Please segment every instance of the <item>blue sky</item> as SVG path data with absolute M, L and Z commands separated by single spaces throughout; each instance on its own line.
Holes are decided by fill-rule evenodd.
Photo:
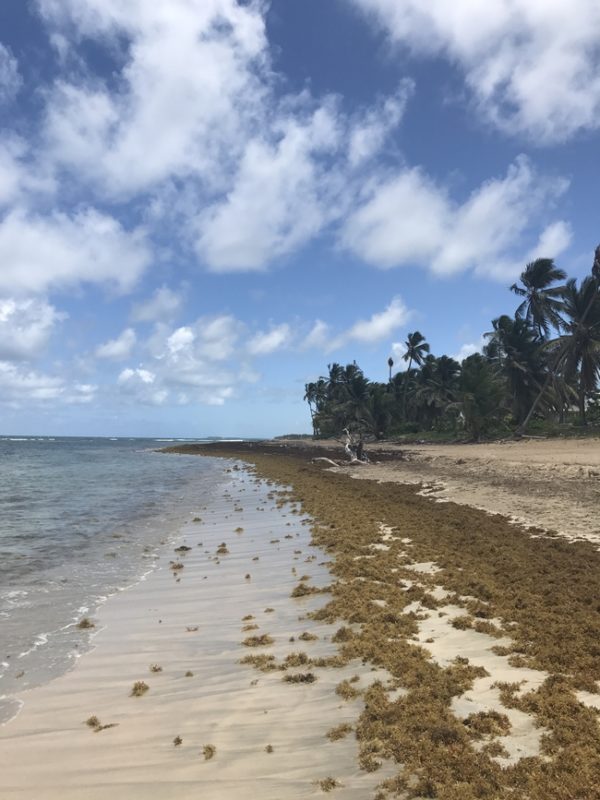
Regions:
M 507 288 L 530 259 L 547 255 L 577 278 L 588 272 L 599 236 L 598 214 L 600 98 L 600 7 L 595 0 L 453 0 L 318 0 L 255 2 L 223 0 L 4 0 L 0 8 L 0 433 L 157 436 L 268 435 L 309 430 L 309 414 L 302 400 L 304 383 L 325 372 L 328 362 L 357 360 L 370 378 L 385 379 L 390 354 L 401 369 L 404 338 L 414 328 L 423 331 L 435 353 L 461 357 L 477 350 L 493 316 L 514 310 L 516 301 Z

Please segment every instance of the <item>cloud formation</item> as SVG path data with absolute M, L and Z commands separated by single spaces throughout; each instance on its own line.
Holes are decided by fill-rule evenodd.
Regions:
M 32 214 L 21 208 L 16 208 L 7 214 L 0 223 L 0 290 L 32 294 L 86 284 L 107 284 L 121 292 L 130 291 L 150 262 L 151 254 L 142 229 L 128 231 L 115 219 L 92 208 L 84 208 L 70 215 L 58 211 L 48 216 Z
M 426 3 L 418 0 L 349 0 L 386 31 L 391 41 L 404 50 L 421 57 L 444 57 L 457 66 L 471 92 L 475 106 L 485 118 L 507 133 L 525 134 L 538 142 L 550 143 L 563 141 L 583 130 L 594 130 L 600 127 L 600 53 L 598 47 L 598 32 L 600 28 L 600 4 L 594 0 L 572 0 L 568 3 L 545 0 L 489 0 L 479 3 L 468 0 L 435 0 Z
M 1 298 L 0 303 L 0 359 L 7 361 L 28 361 L 40 355 L 47 343 L 57 323 L 63 320 L 66 315 L 44 300 L 33 299 Z
M 135 331 L 131 328 L 127 328 L 116 338 L 98 346 L 96 350 L 96 355 L 98 358 L 118 361 L 129 358 L 136 343 L 137 339 Z
M 439 275 L 450 275 L 472 268 L 479 274 L 504 280 L 513 276 L 517 265 L 513 259 L 515 246 L 526 248 L 531 221 L 542 217 L 569 186 L 564 179 L 551 179 L 538 175 L 528 159 L 520 155 L 504 177 L 492 179 L 482 184 L 462 203 L 454 202 L 444 187 L 437 185 L 418 168 L 405 169 L 380 184 L 375 184 L 363 205 L 350 215 L 341 233 L 344 246 L 368 262 L 381 268 L 390 268 L 409 264 L 422 266 Z M 544 229 L 540 235 L 542 244 L 553 249 L 545 255 L 557 257 L 570 242 L 570 231 L 566 222 L 559 220 Z

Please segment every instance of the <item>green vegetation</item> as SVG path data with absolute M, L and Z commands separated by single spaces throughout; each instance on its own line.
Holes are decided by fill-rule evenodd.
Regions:
M 419 330 L 408 334 L 403 358 L 407 363 L 406 371 L 392 375 L 393 360 L 388 358 L 389 382 L 369 381 L 355 362 L 345 366 L 335 363 L 329 365 L 328 374 L 305 386 L 304 398 L 309 404 L 315 437 L 338 436 L 345 428 L 353 435 L 381 438 L 411 434 L 441 439 L 497 437 L 540 426 L 545 433 L 562 433 L 576 425 L 600 424 L 600 393 L 597 386 L 600 373 L 600 245 L 596 250 L 592 272 L 579 283 L 553 264 L 552 259 L 540 258 L 527 265 L 518 282 L 509 288 L 523 300 L 513 316 L 501 315 L 492 321 L 492 330 L 486 333 L 482 353 L 471 354 L 460 363 L 447 355 L 435 356 Z

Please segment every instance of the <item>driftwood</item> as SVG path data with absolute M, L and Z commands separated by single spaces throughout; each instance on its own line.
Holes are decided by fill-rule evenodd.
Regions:
M 340 466 L 340 464 L 328 458 L 324 457 L 315 457 L 311 459 L 311 463 L 325 463 L 331 466 L 336 467 Z
M 311 459 L 311 463 L 323 463 L 335 467 L 353 465 L 359 465 L 363 466 L 368 463 L 355 458 L 342 462 L 337 462 L 333 460 L 326 457 L 315 457 Z
M 346 427 L 343 432 L 346 434 L 345 441 L 341 441 L 344 445 L 344 449 L 349 461 L 338 462 L 326 457 L 315 457 L 311 459 L 311 463 L 324 463 L 335 467 L 351 465 L 367 465 L 368 459 L 363 448 L 362 435 L 356 442 Z

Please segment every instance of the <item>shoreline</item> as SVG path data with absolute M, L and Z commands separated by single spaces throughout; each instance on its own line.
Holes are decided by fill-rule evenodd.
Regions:
M 342 702 L 334 690 L 338 682 L 358 676 L 363 689 L 374 679 L 387 680 L 388 675 L 355 662 L 332 669 L 322 665 L 337 652 L 331 638 L 337 627 L 305 618 L 307 612 L 323 604 L 325 595 L 314 590 L 329 584 L 327 569 L 310 546 L 308 526 L 278 488 L 257 480 L 245 471 L 231 468 L 223 476 L 230 484 L 197 509 L 202 520 L 187 524 L 180 540 L 162 554 L 158 568 L 145 580 L 110 598 L 99 612 L 93 647 L 66 675 L 26 693 L 23 711 L 0 731 L 0 793 L 7 798 L 101 798 L 109 791 L 114 798 L 192 798 L 200 791 L 206 798 L 246 797 L 254 791 L 264 798 L 304 797 L 321 792 L 319 781 L 330 779 L 344 783 L 346 796 L 357 799 L 370 795 L 381 778 L 356 769 L 357 746 L 352 737 L 328 742 L 326 729 L 349 723 L 357 715 L 356 702 Z M 269 652 L 280 664 L 262 673 L 239 661 L 245 656 Z M 275 639 L 273 646 L 253 648 L 242 646 L 248 624 Z M 289 597 L 303 573 L 311 575 L 306 596 Z M 128 696 L 137 680 L 151 687 L 141 698 Z M 318 679 L 314 683 L 292 680 L 308 671 Z M 217 747 L 215 756 L 206 761 L 203 753 L 207 746 Z M 98 727 L 89 727 L 85 721 L 97 716 Z M 229 552 L 219 554 L 225 541 Z
M 600 554 L 590 541 L 566 541 L 553 532 L 527 528 L 465 505 L 437 502 L 414 486 L 372 479 L 352 480 L 347 468 L 328 471 L 310 463 L 307 450 L 263 443 L 232 443 L 182 449 L 256 465 L 240 469 L 225 463 L 228 478 L 243 491 L 243 503 L 232 490 L 213 500 L 215 516 L 187 526 L 188 552 L 179 573 L 163 563 L 133 604 L 122 603 L 124 592 L 105 608 L 113 617 L 98 637 L 106 638 L 70 674 L 37 692 L 25 730 L 14 737 L 0 735 L 0 769 L 24 759 L 36 759 L 28 785 L 2 787 L 10 800 L 32 800 L 41 786 L 49 800 L 102 797 L 108 789 L 116 798 L 205 796 L 221 800 L 255 795 L 275 800 L 314 796 L 334 788 L 343 798 L 437 797 L 444 800 L 546 800 L 563 792 L 592 799 L 600 782 L 600 656 L 597 651 Z M 85 728 L 81 700 L 95 698 L 85 712 L 117 727 L 97 732 Z M 276 641 L 257 648 L 243 647 L 243 637 L 267 634 Z M 145 697 L 127 697 L 132 681 L 144 679 L 151 687 Z M 209 743 L 217 748 L 215 758 L 205 762 L 202 749 Z M 66 707 L 71 724 L 56 729 Z M 148 672 L 153 660 L 163 668 L 158 677 Z M 123 619 L 113 609 L 127 607 L 131 617 Z M 211 543 L 198 549 L 193 536 Z M 194 659 L 194 677 L 184 678 Z M 26 708 L 15 722 L 25 722 Z

